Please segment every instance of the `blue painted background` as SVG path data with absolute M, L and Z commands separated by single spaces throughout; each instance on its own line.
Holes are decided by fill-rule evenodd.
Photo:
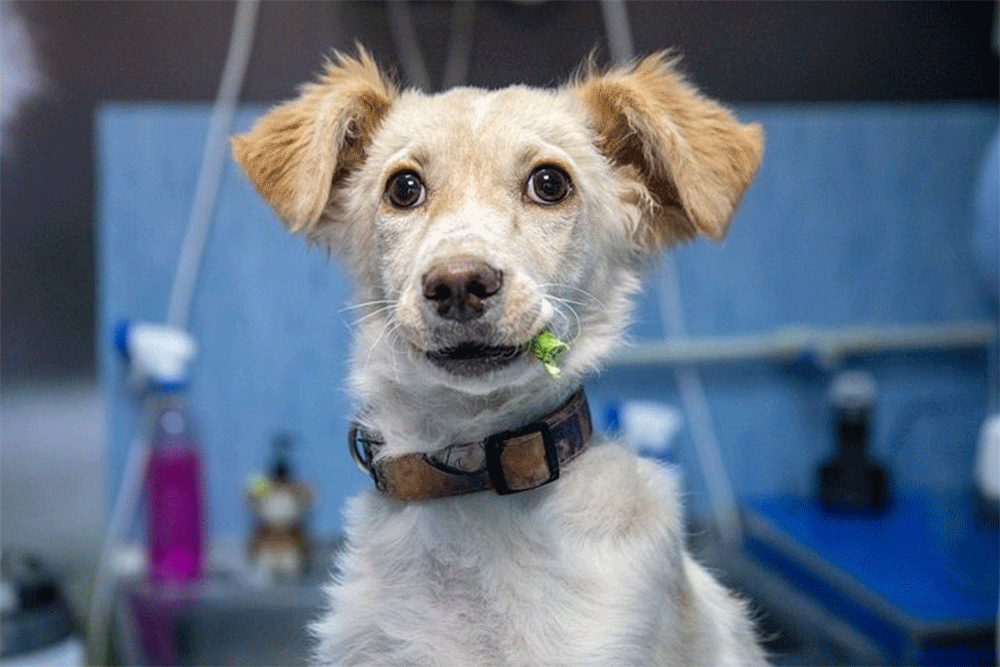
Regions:
M 986 145 L 998 125 L 995 105 L 867 106 L 739 107 L 740 116 L 764 123 L 768 139 L 764 162 L 724 245 L 699 242 L 675 252 L 690 335 L 758 333 L 793 324 L 921 324 L 996 317 L 996 308 L 975 269 L 970 205 L 976 176 Z M 342 500 L 367 482 L 348 459 L 344 443 L 350 404 L 344 390 L 351 313 L 342 311 L 350 292 L 345 274 L 324 253 L 288 236 L 233 164 L 226 172 L 194 308 L 192 327 L 201 347 L 192 371 L 191 397 L 205 448 L 212 528 L 220 536 L 242 535 L 248 524 L 241 491 L 246 474 L 263 468 L 270 457 L 270 436 L 279 429 L 296 433 L 295 468 L 319 491 L 313 526 L 322 535 L 339 529 Z M 204 106 L 107 106 L 98 119 L 101 378 L 108 401 L 109 489 L 115 489 L 137 419 L 135 402 L 123 385 L 123 365 L 110 348 L 108 331 L 119 316 L 163 321 L 180 242 L 188 218 L 208 117 Z M 987 410 L 989 358 L 985 351 L 879 354 L 848 359 L 845 367 L 870 369 L 881 388 L 873 438 L 875 453 L 889 463 L 900 487 L 952 490 L 969 482 L 976 432 Z M 811 493 L 815 467 L 831 450 L 826 394 L 829 373 L 805 364 L 740 363 L 701 367 L 717 430 L 738 496 Z M 609 400 L 625 397 L 677 400 L 669 368 L 609 370 L 589 383 L 596 415 Z M 655 284 L 642 299 L 633 333 L 638 340 L 662 336 Z M 677 457 L 688 469 L 691 508 L 700 515 L 707 506 L 687 435 L 683 435 Z M 239 114 L 236 129 L 247 128 L 264 109 L 255 107 Z

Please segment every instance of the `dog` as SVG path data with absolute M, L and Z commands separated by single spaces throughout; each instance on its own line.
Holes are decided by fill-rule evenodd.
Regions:
M 317 80 L 302 87 L 299 97 L 270 110 L 250 131 L 233 138 L 234 158 L 290 231 L 330 249 L 347 265 L 356 283 L 359 312 L 350 383 L 359 408 L 351 445 L 376 485 L 347 503 L 347 545 L 339 557 L 328 612 L 314 624 L 317 665 L 560 666 L 765 665 L 745 604 L 718 584 L 686 551 L 677 474 L 593 435 L 581 383 L 622 340 L 643 271 L 658 251 L 700 235 L 722 240 L 760 161 L 764 137 L 759 125 L 741 123 L 686 82 L 669 53 L 660 53 L 622 67 L 600 70 L 590 61 L 560 89 L 513 87 L 492 91 L 463 87 L 432 95 L 397 88 L 360 45 L 356 57 L 335 53 Z M 542 330 L 569 344 L 553 378 L 528 349 Z

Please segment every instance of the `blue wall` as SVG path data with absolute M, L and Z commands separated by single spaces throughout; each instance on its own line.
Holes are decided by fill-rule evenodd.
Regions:
M 996 310 L 975 270 L 970 206 L 977 169 L 997 122 L 997 108 L 989 105 L 884 106 L 834 106 L 740 107 L 740 116 L 764 123 L 768 138 L 765 160 L 724 245 L 699 242 L 675 252 L 690 335 L 758 333 L 793 324 L 920 324 L 996 317 Z M 232 164 L 225 177 L 194 309 L 192 328 L 201 346 L 191 390 L 206 450 L 212 526 L 219 535 L 240 534 L 247 526 L 241 488 L 245 475 L 266 465 L 270 435 L 279 428 L 298 434 L 297 469 L 319 490 L 314 526 L 322 533 L 338 530 L 342 499 L 367 483 L 346 456 L 344 441 L 350 405 L 342 387 L 347 361 L 350 313 L 341 312 L 350 291 L 344 273 L 319 250 L 304 250 L 301 240 L 289 237 Z M 111 106 L 99 118 L 101 375 L 108 401 L 109 483 L 115 489 L 135 421 L 134 404 L 122 384 L 122 365 L 107 345 L 109 328 L 122 314 L 161 322 L 197 175 L 208 111 L 192 106 Z M 956 488 L 969 480 L 976 431 L 987 410 L 987 355 L 985 350 L 877 355 L 848 359 L 846 367 L 870 369 L 881 387 L 874 437 L 875 453 L 889 462 L 901 487 Z M 701 368 L 718 433 L 738 495 L 811 492 L 815 464 L 829 453 L 828 372 L 805 364 L 738 363 Z M 596 413 L 614 397 L 677 399 L 670 369 L 610 370 L 590 382 Z M 662 336 L 655 284 L 641 300 L 633 336 L 639 340 Z M 705 508 L 700 476 L 690 467 L 691 506 L 699 514 Z M 249 107 L 237 118 L 237 128 L 248 127 L 263 109 Z M 682 436 L 680 463 L 693 467 L 690 442 Z

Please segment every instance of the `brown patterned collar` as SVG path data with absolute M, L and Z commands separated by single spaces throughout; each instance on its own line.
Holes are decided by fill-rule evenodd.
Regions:
M 373 478 L 376 488 L 394 498 L 406 501 L 433 499 L 491 489 L 502 495 L 533 489 L 553 481 L 559 477 L 561 466 L 573 459 L 586 448 L 592 433 L 591 419 L 585 394 L 582 387 L 555 411 L 521 428 L 492 435 L 483 440 L 452 445 L 432 453 L 415 453 L 389 458 L 375 459 L 376 450 L 384 442 L 380 435 L 369 431 L 356 422 L 351 426 L 349 444 L 353 458 Z

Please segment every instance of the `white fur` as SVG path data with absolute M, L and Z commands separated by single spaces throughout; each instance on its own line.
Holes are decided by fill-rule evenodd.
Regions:
M 598 444 L 571 464 L 555 484 L 509 498 L 486 493 L 405 505 L 371 490 L 352 501 L 347 513 L 348 551 L 339 559 L 336 583 L 330 586 L 331 614 L 314 626 L 319 663 L 343 665 L 585 665 L 748 664 L 762 661 L 741 607 L 685 554 L 675 475 L 608 443 Z M 432 450 L 519 425 L 555 407 L 621 338 L 640 266 L 630 251 L 629 210 L 616 190 L 625 188 L 582 130 L 566 131 L 578 110 L 562 99 L 546 99 L 548 116 L 565 115 L 558 139 L 529 135 L 529 147 L 571 165 L 581 201 L 569 223 L 531 223 L 532 233 L 520 235 L 510 225 L 520 201 L 499 209 L 491 201 L 495 186 L 463 179 L 465 165 L 483 152 L 498 172 L 507 166 L 501 150 L 518 153 L 511 127 L 489 113 L 513 114 L 494 94 L 472 100 L 468 122 L 460 112 L 447 134 L 454 137 L 465 121 L 478 127 L 476 141 L 441 170 L 458 193 L 454 207 L 431 219 L 375 220 L 397 247 L 380 244 L 382 285 L 361 285 L 362 292 L 387 295 L 397 303 L 389 318 L 373 317 L 360 325 L 352 382 L 371 412 L 367 422 L 387 438 L 381 456 Z M 472 253 L 505 270 L 505 290 L 524 292 L 517 306 L 508 305 L 514 338 L 501 341 L 524 342 L 546 324 L 574 344 L 560 361 L 565 377 L 556 382 L 530 357 L 491 378 L 456 378 L 430 366 L 409 341 L 424 349 L 435 338 L 422 307 L 419 279 L 435 261 L 452 254 Z M 376 136 L 368 165 L 379 165 L 380 153 L 392 150 L 396 124 L 412 119 L 404 96 Z M 447 125 L 472 92 L 461 91 L 436 99 L 449 107 L 436 121 Z M 358 199 L 371 197 L 364 185 L 365 165 L 355 183 Z M 540 247 L 552 256 L 547 274 L 544 259 L 532 255 Z M 513 96 L 538 104 L 536 96 L 517 90 Z M 424 152 L 444 151 L 430 139 L 423 145 Z M 399 150 L 386 163 L 399 162 Z M 573 281 L 556 287 L 567 274 Z
M 352 546 L 340 557 L 338 581 L 329 588 L 332 612 L 312 629 L 320 641 L 317 656 L 323 665 L 529 665 L 548 666 L 743 665 L 764 663 L 741 606 L 685 553 L 675 474 L 610 444 L 602 444 L 577 459 L 556 484 L 507 498 L 485 493 L 453 499 L 409 504 L 388 500 L 372 490 L 354 499 L 348 510 Z
M 434 96 L 388 90 L 365 53 L 359 62 L 341 56 L 299 101 L 282 106 L 236 143 L 237 158 L 292 230 L 304 231 L 339 254 L 356 277 L 360 303 L 351 382 L 368 428 L 384 436 L 380 458 L 434 450 L 528 423 L 558 406 L 621 340 L 650 246 L 700 230 L 720 236 L 759 159 L 760 135 L 691 91 L 659 55 L 627 70 L 552 91 L 514 87 L 490 93 L 465 87 Z M 314 624 L 317 665 L 547 666 L 758 665 L 765 663 L 742 605 L 686 554 L 677 475 L 612 443 L 596 441 L 547 486 L 503 498 L 491 492 L 405 504 L 372 489 L 351 500 L 346 513 L 347 547 L 338 559 L 328 613 Z M 422 294 L 421 280 L 433 266 L 457 256 L 480 258 L 503 273 L 503 287 L 480 318 L 462 323 L 441 319 Z M 573 347 L 558 360 L 564 375 L 555 380 L 528 354 L 508 366 L 471 377 L 451 373 L 430 362 L 427 353 L 472 340 L 487 345 L 523 345 L 546 326 Z M 525 196 L 525 183 L 535 167 L 559 165 L 571 177 L 573 193 L 557 206 L 542 206 Z M 329 126 L 366 141 L 363 155 L 328 194 L 336 160 L 309 152 L 338 138 L 317 133 Z M 595 126 L 612 134 L 625 116 L 598 117 L 615 110 L 600 100 L 635 106 L 627 117 L 640 139 L 657 144 L 617 156 L 604 154 Z M 408 210 L 393 207 L 385 195 L 386 183 L 400 170 L 417 171 L 428 189 L 425 202 Z M 331 203 L 318 220 L 303 216 L 294 202 L 326 199 Z M 706 200 L 731 202 L 720 214 L 682 219 Z M 343 120 L 356 96 L 381 115 Z M 655 174 L 683 169 L 704 176 L 671 185 Z M 640 163 L 661 155 L 670 163 L 651 170 Z

